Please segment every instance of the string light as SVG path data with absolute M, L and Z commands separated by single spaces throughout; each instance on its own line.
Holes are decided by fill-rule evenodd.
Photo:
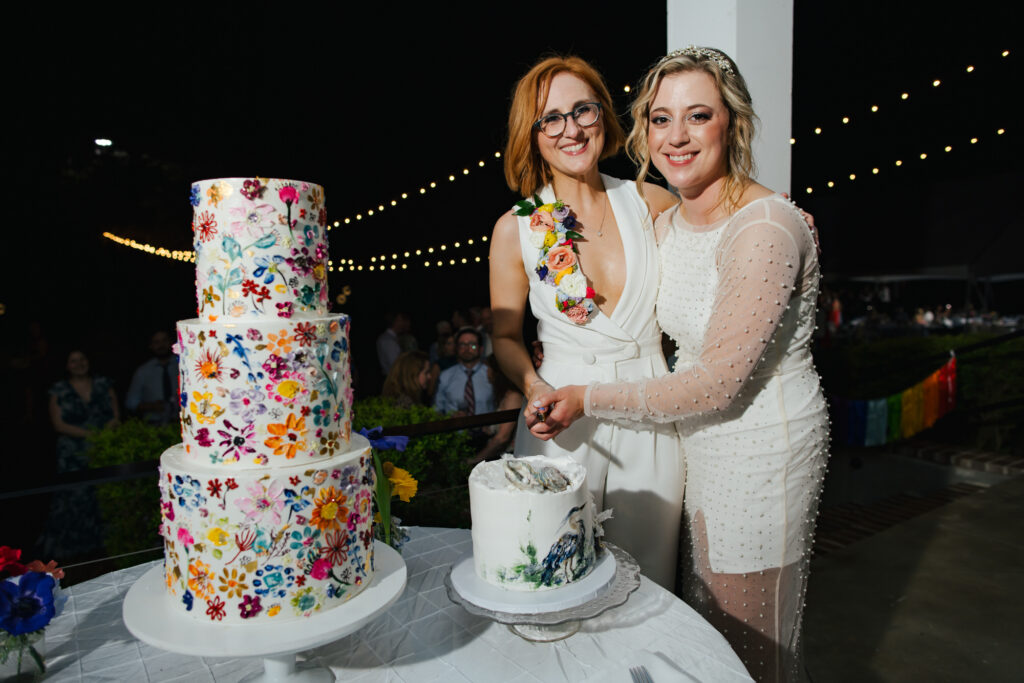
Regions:
M 378 203 L 376 209 L 369 209 L 364 212 L 367 217 L 372 216 L 385 210 L 385 205 L 397 206 L 399 199 L 392 199 L 385 202 Z M 433 181 L 426 185 L 419 187 L 419 195 L 425 195 L 429 189 L 437 189 L 437 181 Z M 470 175 L 471 167 L 467 166 L 461 169 L 461 175 L 466 176 Z M 455 173 L 449 173 L 448 178 L 449 182 L 454 182 L 459 174 Z M 406 200 L 410 197 L 408 192 L 403 192 L 399 194 L 400 200 Z M 477 168 L 483 168 L 487 165 L 482 159 L 477 162 Z M 501 158 L 501 152 L 497 150 L 494 154 L 494 158 Z M 362 220 L 362 212 L 355 216 L 355 220 Z M 344 220 L 344 224 L 350 224 L 351 219 L 347 216 Z M 337 220 L 334 225 L 340 225 Z
M 901 100 L 905 101 L 909 100 L 910 96 L 909 91 L 901 91 L 900 96 Z M 942 83 L 942 79 L 938 78 L 934 78 L 930 84 L 934 87 L 940 87 Z M 975 71 L 975 65 L 967 65 L 965 69 L 967 73 L 971 73 Z M 879 106 L 876 104 L 870 107 L 871 112 L 876 113 L 880 110 Z M 1003 58 L 1008 57 L 1010 53 L 1009 50 L 1004 50 L 1000 53 Z M 821 134 L 822 128 L 817 126 L 813 128 L 816 134 Z M 850 119 L 848 116 L 844 116 L 841 121 L 845 124 L 849 123 Z

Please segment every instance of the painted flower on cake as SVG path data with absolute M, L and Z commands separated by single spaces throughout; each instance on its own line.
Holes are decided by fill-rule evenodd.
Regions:
M 347 556 L 347 550 L 349 542 L 349 536 L 343 531 L 327 531 L 324 537 L 324 545 L 319 548 L 320 553 L 332 566 L 340 566 L 344 563 Z
M 315 547 L 321 534 L 320 530 L 307 525 L 301 531 L 297 529 L 291 532 L 290 536 L 291 540 L 289 544 L 290 548 L 297 551 L 296 556 L 299 560 L 307 557 L 307 555 L 316 553 Z M 310 548 L 314 550 L 310 554 Z
M 262 611 L 261 602 L 259 596 L 243 595 L 243 601 L 239 604 L 240 616 L 241 618 L 246 619 L 254 617 Z
M 294 609 L 296 615 L 300 615 L 307 616 L 313 612 L 320 610 L 322 600 L 320 595 L 316 592 L 312 586 L 304 588 L 297 592 L 290 602 Z
M 268 447 L 274 449 L 274 455 L 284 455 L 288 459 L 294 458 L 299 451 L 305 451 L 307 447 L 305 439 L 306 431 L 305 418 L 297 418 L 294 413 L 290 413 L 286 419 L 285 423 L 272 423 L 267 426 L 268 431 L 273 435 L 263 443 Z
M 267 349 L 276 354 L 283 355 L 292 351 L 292 339 L 287 329 L 282 329 L 277 333 L 267 333 Z
M 220 456 L 225 460 L 239 461 L 248 454 L 256 452 L 256 447 L 255 423 L 249 423 L 237 428 L 227 419 L 223 423 L 224 429 L 219 429 L 218 434 L 223 438 L 218 444 L 225 449 Z
M 201 199 L 200 192 L 200 186 L 197 184 L 192 184 L 190 192 L 190 203 L 193 207 L 197 207 L 200 203 Z
M 286 205 L 290 205 L 299 201 L 300 197 L 299 191 L 293 186 L 289 185 L 285 185 L 280 189 L 278 193 L 280 200 L 284 202 Z
M 213 214 L 207 211 L 203 211 L 196 214 L 193 225 L 193 229 L 201 242 L 209 242 L 218 233 L 217 226 L 218 224 Z
M 211 185 L 207 190 L 206 194 L 208 198 L 208 203 L 218 208 L 220 200 L 222 201 L 232 194 L 232 187 L 227 182 L 222 180 Z
M 207 539 L 215 546 L 221 547 L 227 545 L 231 538 L 229 534 L 226 531 L 219 527 L 212 527 L 207 534 Z
M 219 585 L 218 590 L 222 593 L 226 593 L 227 598 L 237 597 L 241 598 L 244 591 L 248 590 L 248 586 L 245 582 L 246 576 L 244 572 L 240 573 L 235 569 L 228 570 L 226 567 L 219 578 Z
M 233 206 L 228 210 L 232 220 L 230 224 L 232 232 L 235 236 L 240 236 L 246 232 L 252 237 L 260 237 L 273 228 L 276 222 L 273 215 L 275 211 L 271 204 L 262 204 L 246 199 L 239 205 Z
M 197 558 L 192 561 L 189 565 L 189 571 L 188 586 L 190 590 L 194 592 L 195 596 L 201 599 L 206 599 L 212 596 L 214 590 L 213 581 L 213 577 L 210 572 L 210 566 L 204 563 Z
M 339 529 L 344 521 L 350 512 L 345 505 L 348 496 L 331 486 L 319 490 L 314 500 L 314 506 L 311 516 L 310 523 L 323 530 Z
M 226 603 L 215 595 L 213 598 L 207 601 L 208 609 L 207 607 L 206 614 L 213 620 L 219 621 L 223 619 L 226 614 L 225 605 Z
M 212 392 L 201 393 L 199 392 L 193 392 L 193 400 L 190 404 L 190 410 L 200 424 L 207 424 L 211 425 L 215 423 L 217 419 L 224 411 L 221 406 L 213 403 L 213 396 Z
M 198 378 L 202 380 L 214 380 L 221 381 L 222 377 L 222 371 L 221 364 L 223 359 L 219 352 L 206 348 L 195 362 L 195 370 Z
M 269 487 L 265 487 L 260 481 L 252 483 L 247 490 L 250 496 L 236 500 L 235 505 L 245 513 L 248 521 L 260 524 L 266 519 L 273 525 L 279 525 L 281 521 L 281 512 L 284 506 L 282 495 L 283 487 L 280 482 L 272 481 Z
M 310 346 L 317 339 L 317 335 L 315 327 L 312 323 L 298 323 L 296 326 L 296 331 L 293 339 L 302 347 Z
M 317 559 L 313 564 L 310 573 L 311 577 L 316 580 L 323 580 L 327 578 L 331 567 L 331 563 L 325 559 Z

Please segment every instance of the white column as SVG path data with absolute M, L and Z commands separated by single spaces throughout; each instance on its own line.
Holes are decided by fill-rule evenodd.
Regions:
M 667 52 L 691 45 L 714 47 L 727 53 L 737 64 L 748 85 L 760 123 L 754 147 L 757 181 L 776 191 L 790 192 L 791 153 L 793 0 L 667 0 Z

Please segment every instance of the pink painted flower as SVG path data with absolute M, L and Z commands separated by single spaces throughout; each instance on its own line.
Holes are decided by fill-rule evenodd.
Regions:
M 281 521 L 281 512 L 285 506 L 282 497 L 283 487 L 280 482 L 273 481 L 268 488 L 263 486 L 260 482 L 255 482 L 247 489 L 251 497 L 238 499 L 234 502 L 246 515 L 246 519 L 260 524 L 266 516 L 273 525 L 279 525 Z
M 291 204 L 297 202 L 301 196 L 298 191 L 294 186 L 286 185 L 279 190 L 279 198 L 287 204 Z
M 550 271 L 559 271 L 572 266 L 576 263 L 576 256 L 572 249 L 562 246 L 557 246 L 552 248 L 548 251 L 547 258 L 547 265 Z
M 588 318 L 587 310 L 581 305 L 578 304 L 564 311 L 565 315 L 575 324 L 583 324 L 587 322 Z
M 195 542 L 194 539 L 188 530 L 182 527 L 183 528 L 179 528 L 177 536 L 179 542 L 186 546 L 194 545 Z
M 331 567 L 331 563 L 327 559 L 321 558 L 315 561 L 311 570 L 310 575 L 313 579 L 322 580 L 326 579 Z
M 554 229 L 554 222 L 550 213 L 543 211 L 535 211 L 530 218 L 530 229 L 536 232 L 546 232 Z
M 231 217 L 230 226 L 233 235 L 239 236 L 246 232 L 253 237 L 260 237 L 273 228 L 276 223 L 274 208 L 270 204 L 260 203 L 249 200 L 243 200 L 240 205 L 232 206 L 229 210 Z

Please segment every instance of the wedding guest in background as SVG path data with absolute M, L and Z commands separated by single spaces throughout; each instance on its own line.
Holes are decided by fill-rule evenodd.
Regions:
M 403 350 L 401 338 L 411 330 L 411 321 L 407 313 L 401 312 L 390 312 L 385 315 L 387 327 L 377 338 L 376 347 L 378 359 L 382 375 L 386 377 L 394 363 Z
M 408 351 L 402 353 L 396 360 L 384 382 L 382 395 L 391 398 L 397 407 L 406 408 L 416 405 L 428 405 L 430 397 L 430 376 L 431 364 L 426 353 L 419 351 Z
M 443 338 L 452 336 L 453 331 L 450 321 L 442 320 L 437 322 L 435 326 L 436 332 L 436 339 L 431 344 L 429 348 L 429 360 L 433 363 L 437 363 L 440 357 Z
M 470 415 L 492 412 L 494 408 L 493 391 L 487 377 L 487 366 L 480 361 L 481 335 L 477 330 L 471 327 L 463 327 L 456 335 L 456 351 L 459 362 L 441 373 L 434 406 L 441 413 L 453 413 L 457 416 Z
M 486 358 L 487 376 L 492 386 L 496 411 L 517 410 L 522 407 L 523 395 L 503 373 L 495 356 L 491 355 Z M 496 459 L 506 452 L 510 452 L 514 444 L 515 433 L 517 422 L 511 421 L 485 428 L 490 437 L 485 445 L 468 463 L 473 464 L 483 461 Z
M 68 355 L 66 367 L 67 378 L 53 385 L 50 390 L 50 419 L 57 436 L 57 472 L 62 473 L 88 468 L 86 438 L 91 431 L 119 425 L 118 401 L 110 380 L 105 377 L 91 375 L 88 358 L 83 351 L 75 350 Z M 80 557 L 95 551 L 100 547 L 98 532 L 99 513 L 93 492 L 86 488 L 77 488 L 53 498 L 50 507 L 50 520 L 44 545 L 47 555 L 66 557 Z
M 456 353 L 455 335 L 451 334 L 442 336 L 438 341 L 439 349 L 439 356 L 435 362 L 435 364 L 438 369 L 438 374 L 442 371 L 446 370 L 456 364 L 458 360 Z
M 87 446 L 85 438 L 91 430 L 115 426 L 120 422 L 118 403 L 112 384 L 108 378 L 91 374 L 88 358 L 83 351 L 75 350 L 69 354 L 66 366 L 67 378 L 51 386 L 49 411 L 52 425 L 57 434 L 57 472 L 66 472 L 86 468 L 88 464 L 84 456 Z
M 178 419 L 178 358 L 172 351 L 172 338 L 166 331 L 160 330 L 153 334 L 149 343 L 149 348 L 153 356 L 135 371 L 125 399 L 125 406 L 128 412 L 136 414 L 149 424 L 160 425 L 176 423 Z

